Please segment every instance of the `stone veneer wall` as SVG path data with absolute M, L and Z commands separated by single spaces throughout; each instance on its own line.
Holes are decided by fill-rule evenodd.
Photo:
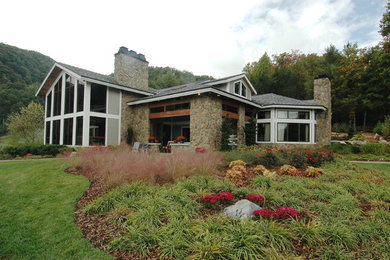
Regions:
M 126 102 L 139 98 L 135 95 L 128 92 L 122 91 L 121 110 L 121 143 L 126 143 L 127 130 L 130 125 L 133 129 L 135 136 L 134 141 L 140 142 L 144 142 L 144 143 L 148 142 L 148 137 L 150 136 L 149 109 L 148 105 L 142 105 L 129 107 Z
M 239 116 L 239 120 L 237 122 L 237 132 L 238 144 L 240 145 L 244 145 L 245 143 L 245 136 L 244 132 L 245 122 L 245 107 L 241 105 L 239 105 L 238 112 Z
M 220 133 L 222 122 L 222 101 L 218 98 L 206 95 L 194 97 L 191 101 L 190 117 L 190 121 L 191 149 L 193 150 L 197 147 L 201 147 L 210 150 L 218 150 L 220 147 Z
M 331 84 L 329 78 L 321 78 L 319 79 L 315 79 L 314 84 L 314 101 L 316 104 L 325 106 L 328 109 L 325 111 L 317 112 L 316 121 L 317 121 L 316 134 L 316 143 L 319 145 L 329 145 L 331 142 L 331 114 L 332 116 L 331 107 Z

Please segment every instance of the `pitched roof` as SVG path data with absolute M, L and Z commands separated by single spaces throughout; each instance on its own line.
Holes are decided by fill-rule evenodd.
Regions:
M 300 100 L 275 94 L 274 93 L 270 93 L 268 94 L 264 94 L 260 95 L 252 96 L 252 101 L 262 106 L 279 105 L 284 105 L 303 106 L 319 106 L 313 102 L 315 101 L 313 100 Z

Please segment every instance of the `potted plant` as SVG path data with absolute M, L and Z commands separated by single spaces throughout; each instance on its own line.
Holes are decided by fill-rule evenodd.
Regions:
M 150 143 L 154 143 L 156 139 L 156 137 L 152 136 L 151 135 L 148 139 L 149 144 Z
M 184 143 L 185 142 L 187 138 L 184 136 L 179 136 L 176 138 L 177 142 L 182 143 Z

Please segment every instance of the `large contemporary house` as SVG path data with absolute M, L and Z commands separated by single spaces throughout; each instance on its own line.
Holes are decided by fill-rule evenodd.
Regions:
M 155 136 L 161 146 L 170 144 L 175 151 L 186 149 L 193 150 L 198 147 L 214 150 L 220 147 L 220 132 L 223 118 L 227 115 L 233 120 L 234 131 L 237 135 L 239 143 L 244 143 L 244 127 L 251 114 L 256 114 L 257 126 L 257 143 L 277 145 L 292 144 L 317 144 L 322 145 L 330 143 L 331 101 L 330 82 L 326 77 L 314 80 L 314 100 L 299 100 L 270 93 L 258 95 L 245 73 L 214 80 L 209 80 L 161 89 L 148 88 L 148 63 L 143 55 L 122 47 L 115 55 L 115 68 L 113 77 L 96 73 L 58 62 L 54 64 L 35 95 L 45 98 L 45 131 L 44 143 L 49 144 L 60 144 L 72 146 L 115 145 L 126 142 L 127 128 L 131 127 L 134 133 L 135 141 L 147 143 L 150 136 Z M 184 136 L 186 140 L 182 143 L 172 143 L 179 136 Z

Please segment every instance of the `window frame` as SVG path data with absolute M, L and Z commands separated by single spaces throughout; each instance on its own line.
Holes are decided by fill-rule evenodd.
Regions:
M 232 93 L 236 95 L 241 97 L 248 98 L 247 95 L 248 91 L 251 91 L 249 90 L 248 89 L 248 88 L 242 80 L 238 80 L 233 82 L 233 89 Z M 236 84 L 238 83 L 240 84 L 239 87 L 239 93 L 236 93 Z M 244 89 L 246 90 L 243 90 Z

